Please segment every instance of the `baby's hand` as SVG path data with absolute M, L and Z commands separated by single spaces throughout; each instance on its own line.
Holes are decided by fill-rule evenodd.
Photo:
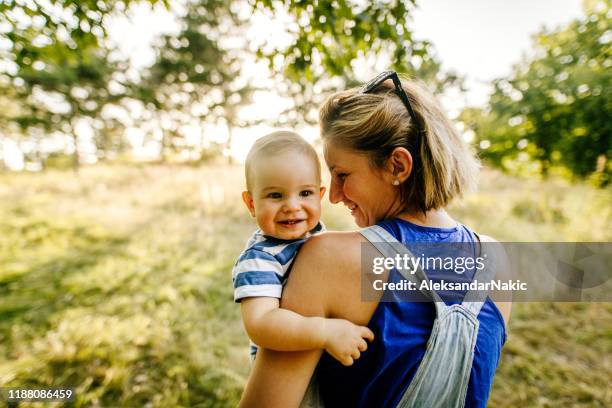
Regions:
M 367 349 L 367 344 L 365 340 L 374 341 L 374 334 L 369 328 L 356 325 L 344 319 L 325 319 L 325 327 L 324 331 L 325 341 L 325 350 L 345 366 L 349 366 L 353 364 L 354 360 L 358 359 L 361 353 Z

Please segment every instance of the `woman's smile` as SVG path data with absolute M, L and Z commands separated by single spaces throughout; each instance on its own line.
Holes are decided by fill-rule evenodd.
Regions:
M 397 206 L 385 204 L 399 202 L 399 190 L 383 178 L 384 171 L 374 168 L 367 156 L 333 144 L 328 142 L 325 146 L 325 158 L 332 176 L 329 197 L 331 204 L 342 203 L 349 209 L 357 225 L 361 227 L 366 227 L 399 212 Z
M 345 204 L 350 211 L 351 211 L 351 215 L 354 217 L 358 207 L 356 204 Z

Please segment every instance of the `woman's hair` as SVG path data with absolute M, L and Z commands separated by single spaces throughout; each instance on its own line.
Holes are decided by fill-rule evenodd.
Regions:
M 253 175 L 256 171 L 255 167 L 258 159 L 291 152 L 303 154 L 312 160 L 316 168 L 318 181 L 320 182 L 320 164 L 317 153 L 313 147 L 297 133 L 290 131 L 275 131 L 256 140 L 249 152 L 245 161 L 245 175 L 247 188 L 250 192 L 253 183 L 252 180 Z
M 470 148 L 462 140 L 460 135 L 446 115 L 433 95 L 416 82 L 403 79 L 402 86 L 408 96 L 419 123 L 415 124 L 405 106 L 396 93 L 392 81 L 388 80 L 369 93 L 361 93 L 359 88 L 338 92 L 327 98 L 319 112 L 321 135 L 324 141 L 368 155 L 374 168 L 383 168 L 395 147 L 404 147 L 412 154 L 413 166 L 409 179 L 401 185 L 401 197 L 406 208 L 424 211 L 444 207 L 455 197 L 461 195 L 475 185 L 479 164 Z

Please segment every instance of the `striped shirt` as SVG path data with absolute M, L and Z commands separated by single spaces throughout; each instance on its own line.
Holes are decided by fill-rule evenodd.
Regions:
M 235 264 L 232 273 L 232 277 L 234 289 L 234 302 L 240 302 L 242 298 L 253 297 L 269 297 L 280 298 L 283 286 L 288 276 L 287 272 L 301 245 L 310 237 L 325 230 L 323 225 L 320 221 L 316 227 L 300 239 L 292 240 L 284 240 L 263 235 L 259 228 L 250 238 L 244 250 Z
M 282 288 L 288 276 L 288 270 L 299 249 L 304 242 L 313 235 L 325 231 L 324 225 L 320 221 L 316 227 L 300 239 L 292 240 L 284 240 L 264 235 L 259 228 L 249 239 L 244 250 L 236 262 L 232 272 L 232 277 L 234 289 L 234 300 L 239 303 L 243 298 L 254 297 L 268 297 L 281 298 Z M 250 341 L 250 355 L 253 360 L 257 352 L 257 345 Z

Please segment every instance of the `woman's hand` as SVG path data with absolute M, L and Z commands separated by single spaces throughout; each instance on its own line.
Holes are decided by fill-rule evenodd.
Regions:
M 324 347 L 326 351 L 341 363 L 346 366 L 352 365 L 354 361 L 359 358 L 361 353 L 367 349 L 367 342 L 364 340 L 374 341 L 374 334 L 368 327 L 356 325 L 347 320 L 341 319 L 325 319 L 324 330 L 324 334 L 325 342 Z

